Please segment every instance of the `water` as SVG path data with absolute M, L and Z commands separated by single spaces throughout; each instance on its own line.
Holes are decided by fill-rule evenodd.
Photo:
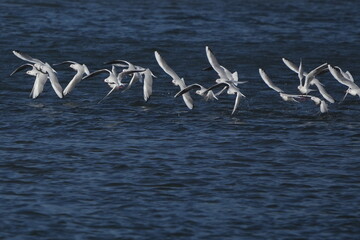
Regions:
M 329 104 L 329 114 L 319 114 L 319 109 L 311 103 L 296 104 L 284 102 L 262 82 L 258 74 L 258 67 L 263 68 L 281 88 L 294 94 L 298 83 L 297 76 L 285 67 L 280 58 L 286 57 L 297 63 L 302 58 L 306 71 L 325 62 L 344 67 L 357 79 L 360 74 L 358 64 L 359 54 L 360 5 L 355 1 L 219 1 L 106 1 L 29 1 L 7 0 L 0 3 L 1 47 L 2 63 L 0 67 L 1 84 L 0 207 L 0 239 L 280 239 L 360 239 L 360 167 L 359 100 L 351 96 L 342 104 Z M 91 71 L 103 68 L 103 62 L 115 59 L 124 59 L 153 70 L 158 77 L 154 81 L 154 92 L 149 102 L 143 102 L 141 85 L 137 85 L 125 93 L 115 93 L 100 105 L 96 103 L 110 90 L 98 76 L 80 83 L 73 93 L 66 98 L 59 100 L 48 84 L 41 96 L 34 100 L 28 98 L 34 79 L 20 72 L 10 78 L 8 74 L 24 62 L 12 55 L 14 48 L 50 63 L 72 60 L 87 64 Z M 231 117 L 234 96 L 223 96 L 219 101 L 207 103 L 194 94 L 195 108 L 189 111 L 180 98 L 173 99 L 177 89 L 155 61 L 154 50 L 159 51 L 173 69 L 190 84 L 196 82 L 209 86 L 216 77 L 216 73 L 200 71 L 208 65 L 205 53 L 205 45 L 210 46 L 220 63 L 233 71 L 237 70 L 241 79 L 249 82 L 240 87 L 247 97 Z M 346 90 L 327 74 L 320 78 L 338 102 Z M 73 71 L 66 66 L 59 66 L 57 70 L 62 85 L 72 78 Z

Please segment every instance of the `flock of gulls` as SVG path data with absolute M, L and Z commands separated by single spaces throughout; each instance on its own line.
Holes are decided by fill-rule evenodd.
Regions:
M 123 92 L 132 87 L 135 83 L 139 82 L 143 84 L 143 95 L 146 103 L 152 94 L 153 78 L 157 78 L 150 69 L 135 65 L 125 60 L 115 60 L 104 63 L 112 67 L 109 69 L 105 68 L 90 72 L 87 66 L 73 61 L 66 61 L 51 65 L 48 63 L 32 57 L 25 53 L 14 50 L 13 54 L 26 62 L 13 71 L 10 76 L 27 68 L 26 74 L 35 77 L 35 80 L 30 95 L 33 99 L 37 98 L 43 91 L 45 83 L 49 80 L 55 92 L 59 98 L 63 98 L 72 92 L 77 84 L 81 81 L 99 75 L 107 76 L 103 80 L 111 89 L 100 102 L 102 101 L 112 93 L 119 90 Z M 285 93 L 282 89 L 275 85 L 263 69 L 259 68 L 259 74 L 268 87 L 279 93 L 280 97 L 285 101 L 297 102 L 307 100 L 314 102 L 320 108 L 320 112 L 324 113 L 328 112 L 328 104 L 335 102 L 334 98 L 325 90 L 324 86 L 317 78 L 318 75 L 328 72 L 341 84 L 347 87 L 346 93 L 342 100 L 343 101 L 348 94 L 360 97 L 360 88 L 356 85 L 350 72 L 344 72 L 339 66 L 332 66 L 326 63 L 319 66 L 309 72 L 304 71 L 301 60 L 299 66 L 284 58 L 283 59 L 284 64 L 291 70 L 296 73 L 299 79 L 299 83 L 298 87 L 299 94 L 291 94 Z M 171 77 L 174 85 L 179 87 L 179 90 L 174 97 L 182 96 L 184 103 L 189 109 L 193 109 L 194 103 L 190 93 L 192 91 L 201 96 L 207 101 L 212 100 L 218 100 L 218 97 L 225 92 L 230 95 L 235 95 L 235 102 L 231 114 L 235 113 L 241 101 L 245 96 L 240 90 L 239 85 L 246 83 L 246 81 L 239 81 L 237 72 L 232 72 L 220 64 L 209 47 L 206 45 L 206 55 L 211 67 L 203 70 L 215 70 L 218 76 L 213 85 L 209 87 L 205 87 L 197 83 L 186 85 L 184 78 L 180 78 L 178 74 L 170 67 L 157 51 L 154 52 L 156 61 L 163 71 Z M 63 65 L 68 64 L 76 73 L 64 89 L 63 89 L 58 80 L 57 73 L 53 66 Z

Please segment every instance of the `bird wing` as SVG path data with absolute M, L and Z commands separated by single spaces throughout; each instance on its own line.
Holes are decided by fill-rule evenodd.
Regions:
M 85 74 L 88 75 L 90 74 L 90 72 L 87 66 L 88 65 L 82 64 Z
M 63 98 L 63 90 L 61 86 L 58 81 L 56 74 L 50 65 L 46 63 L 42 66 L 42 70 L 43 70 L 47 73 L 52 86 L 55 92 L 58 96 L 59 98 Z
M 325 101 L 321 101 L 320 105 L 320 109 L 321 113 L 324 113 L 328 112 L 328 106 L 326 102 Z
M 34 99 L 38 97 L 40 93 L 42 93 L 44 86 L 48 78 L 47 74 L 44 74 L 40 72 L 38 72 L 35 79 L 32 90 L 31 89 L 30 97 Z
M 107 69 L 99 69 L 101 70 L 97 70 L 91 73 L 84 77 L 83 76 L 83 80 L 84 80 L 91 77 L 98 75 L 101 73 L 106 72 L 110 74 L 111 74 L 113 73 L 109 70 Z
M 209 91 L 219 87 L 223 87 L 223 88 L 222 92 L 223 91 L 228 88 L 229 88 L 229 83 L 223 82 L 219 83 L 218 83 L 208 88 L 204 93 L 205 94 L 207 94 Z
M 298 70 L 298 77 L 300 82 L 299 86 L 303 86 L 303 82 L 302 81 L 304 77 L 304 73 L 302 61 L 301 59 L 300 64 Z
M 159 65 L 163 70 L 166 73 L 174 79 L 172 80 L 180 80 L 180 77 L 175 73 L 173 69 L 171 69 L 165 61 L 156 50 L 155 53 L 155 57 Z
M 224 70 L 218 62 L 211 50 L 207 45 L 206 48 L 206 54 L 209 62 L 213 68 L 218 74 L 220 78 L 224 79 L 228 79 L 228 78 Z
M 123 92 L 131 88 L 131 86 L 137 82 L 138 80 L 139 82 L 140 77 L 141 77 L 139 73 L 134 73 L 132 76 L 132 77 L 128 85 L 123 91 Z
M 115 90 L 118 88 L 116 86 L 112 88 L 108 93 L 109 94 L 104 95 L 106 96 L 102 98 L 98 103 L 100 103 L 106 98 Z
M 300 72 L 299 71 L 299 69 L 294 63 L 289 60 L 285 58 L 282 58 L 282 60 L 284 63 L 288 68 L 296 73 Z
M 185 93 L 186 93 L 193 89 L 200 88 L 201 88 L 201 85 L 197 84 L 192 84 L 184 88 L 177 93 L 176 94 L 174 97 L 176 98 L 177 97 L 184 94 Z
M 34 63 L 44 64 L 43 62 L 38 59 L 32 57 L 25 53 L 21 52 L 17 50 L 14 50 L 13 53 L 14 55 L 23 60 L 26 61 L 30 62 L 36 64 Z
M 69 94 L 82 79 L 83 75 L 82 73 L 77 73 L 73 78 L 68 84 L 63 91 L 64 96 L 65 95 Z
M 193 109 L 193 100 L 190 95 L 188 91 L 186 94 L 185 92 L 182 96 L 184 101 L 186 105 L 189 109 Z
M 234 80 L 232 73 L 226 68 L 223 66 L 220 67 L 224 70 L 224 71 L 226 75 L 228 80 Z
M 27 63 L 25 64 L 24 64 L 15 69 L 10 75 L 11 76 L 16 73 L 24 69 L 30 67 L 28 66 L 33 67 L 33 65 L 28 63 Z
M 152 89 L 153 79 L 152 74 L 150 70 L 151 69 L 146 69 L 144 73 L 143 91 L 144 97 L 145 102 L 147 102 L 152 94 Z
M 353 89 L 359 88 L 355 83 L 347 79 L 338 71 L 333 67 L 330 65 L 328 65 L 328 68 L 330 72 L 337 81 L 346 86 L 350 88 L 355 88 Z
M 325 63 L 321 65 L 312 70 L 306 75 L 304 85 L 307 88 L 309 88 L 311 80 L 312 80 L 318 75 L 324 73 L 328 70 L 328 65 L 329 64 Z
M 314 84 L 318 89 L 320 93 L 328 102 L 333 103 L 335 102 L 331 95 L 328 93 L 318 79 L 314 78 L 311 82 L 311 84 Z
M 239 92 L 237 92 L 235 102 L 231 115 L 233 115 L 238 107 L 240 103 L 240 98 L 241 100 L 242 94 Z
M 66 64 L 76 64 L 76 62 L 72 61 L 65 61 L 58 63 L 52 65 L 54 66 Z
M 271 80 L 265 72 L 260 68 L 259 71 L 259 73 L 264 82 L 266 83 L 268 87 L 269 87 L 277 92 L 283 92 L 283 90 L 276 86 Z
M 347 71 L 344 73 L 350 81 L 354 82 L 354 79 L 352 75 L 349 71 Z
M 228 85 L 225 85 L 222 89 L 215 94 L 216 97 L 222 94 L 228 87 Z M 210 89 L 209 93 L 211 91 Z

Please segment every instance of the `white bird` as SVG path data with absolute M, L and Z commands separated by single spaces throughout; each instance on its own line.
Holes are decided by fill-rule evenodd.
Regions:
M 55 92 L 58 96 L 59 98 L 63 98 L 63 93 L 61 85 L 59 84 L 56 72 L 48 63 L 45 63 L 39 60 L 40 59 L 33 58 L 27 54 L 15 50 L 14 49 L 13 54 L 19 58 L 25 61 L 32 63 L 36 69 L 44 73 L 45 74 L 47 74 L 51 84 Z
M 179 77 L 174 71 L 175 70 L 171 69 L 165 61 L 156 50 L 155 53 L 155 57 L 159 65 L 163 70 L 166 73 L 171 77 L 173 78 L 172 81 L 173 84 L 180 87 L 180 90 L 182 90 L 187 87 L 186 86 L 184 79 Z M 189 92 L 185 92 L 187 93 L 182 94 L 183 99 L 186 105 L 189 109 L 193 109 L 193 100 L 191 97 Z
M 325 113 L 328 112 L 328 107 L 327 103 L 323 100 L 317 97 L 308 95 L 310 98 L 315 104 L 320 106 L 320 111 L 321 113 Z
M 211 50 L 207 45 L 205 48 L 207 58 L 211 66 L 217 73 L 219 77 L 219 78 L 215 80 L 217 84 L 218 83 L 227 83 L 232 82 L 236 87 L 239 83 L 240 84 L 246 83 L 246 81 L 238 81 L 238 74 L 237 72 L 231 73 L 228 69 L 221 65 L 220 65 L 218 61 Z M 227 89 L 226 84 L 225 87 L 214 95 L 218 96 Z
M 123 69 L 123 71 L 130 70 L 143 70 L 143 72 L 139 72 L 132 74 L 132 77 L 129 83 L 125 89 L 124 90 L 124 91 L 130 89 L 131 86 L 135 83 L 139 81 L 141 82 L 142 80 L 141 74 L 145 74 L 144 73 L 146 69 L 140 66 L 135 65 L 125 60 L 115 60 L 107 62 L 104 64 L 111 64 L 114 66 L 126 68 L 127 69 Z
M 11 73 L 10 76 L 11 76 L 17 72 L 18 72 L 26 68 L 30 67 L 33 69 L 26 71 L 26 74 L 31 76 L 35 76 L 35 79 L 32 90 L 31 89 L 30 97 L 34 99 L 38 97 L 39 95 L 43 90 L 45 84 L 48 78 L 48 75 L 35 68 L 33 64 L 27 63 L 25 64 L 20 66 Z
M 136 72 L 140 72 L 144 70 L 134 70 L 124 71 L 118 74 L 117 73 L 115 67 L 116 66 L 113 66 L 111 71 L 107 69 L 101 69 L 93 72 L 83 78 L 83 80 L 97 75 L 103 73 L 107 73 L 109 74 L 107 78 L 104 79 L 104 82 L 108 84 L 111 89 L 108 93 L 100 102 L 102 101 L 108 96 L 115 90 L 118 90 L 125 87 L 126 85 L 127 84 L 122 82 L 122 81 L 125 76 Z
M 344 76 L 344 74 L 334 68 L 333 66 L 329 65 L 328 66 L 329 70 L 333 77 L 340 83 L 348 87 L 348 88 L 346 91 L 346 93 L 342 100 L 343 101 L 344 101 L 348 93 L 349 94 L 353 96 L 354 96 L 358 95 L 360 98 L 360 89 L 358 85 L 354 82 L 352 77 L 350 73 L 350 75 L 346 75 Z M 348 78 L 346 77 L 345 76 L 348 76 Z
M 311 85 L 315 85 L 322 96 L 326 100 L 331 103 L 335 102 L 332 96 L 327 92 L 323 86 L 323 85 L 315 76 L 323 73 L 327 71 L 327 65 L 326 63 L 319 66 L 308 73 L 304 71 L 303 72 L 302 63 L 301 61 L 299 68 L 293 63 L 287 59 L 286 58 L 282 58 L 283 61 L 287 67 L 296 73 L 297 73 L 300 81 L 300 83 L 298 87 L 299 91 L 303 94 L 307 94 L 312 91 L 314 91 L 313 89 L 309 89 Z M 303 79 L 305 76 L 305 80 L 303 84 Z
M 65 61 L 57 64 L 53 64 L 54 66 L 59 65 L 66 64 L 70 64 L 70 68 L 75 69 L 73 70 L 77 71 L 76 73 L 63 91 L 64 96 L 65 96 L 71 92 L 74 88 L 83 78 L 83 76 L 84 74 L 89 75 L 90 73 L 88 67 L 84 64 L 80 64 L 76 62 L 72 61 Z
M 123 60 L 115 60 L 113 61 L 107 62 L 104 64 L 111 64 L 114 66 L 124 67 L 123 71 L 138 70 L 143 70 L 140 72 L 136 72 L 132 74 L 131 73 L 132 77 L 126 88 L 123 91 L 127 90 L 138 81 L 143 82 L 143 88 L 144 100 L 147 102 L 152 94 L 152 91 L 153 77 L 156 77 L 151 71 L 150 69 L 135 65 L 127 61 Z M 143 80 L 142 75 L 144 75 L 144 79 Z
M 190 90 L 197 89 L 195 92 L 197 94 L 203 97 L 206 101 L 210 100 L 214 100 L 214 99 L 218 100 L 217 96 L 216 96 L 212 90 L 208 91 L 205 95 L 205 93 L 207 90 L 208 89 L 199 84 L 195 83 L 196 84 L 192 84 L 181 90 L 173 97 L 177 97 L 186 93 L 190 91 Z
M 231 114 L 233 115 L 238 107 L 240 103 L 240 99 L 243 97 L 245 97 L 245 95 L 240 92 L 239 88 L 237 88 L 233 82 L 229 81 L 225 82 L 218 83 L 212 86 L 205 91 L 204 94 L 206 94 L 213 89 L 219 87 L 225 87 L 227 90 L 227 94 L 231 95 L 235 94 L 236 96 L 235 102 L 232 113 Z

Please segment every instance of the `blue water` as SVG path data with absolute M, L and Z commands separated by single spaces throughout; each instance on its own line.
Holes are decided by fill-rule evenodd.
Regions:
M 282 101 L 278 95 L 264 84 L 258 74 L 258 67 L 263 68 L 278 86 L 290 93 L 296 93 L 297 77 L 280 60 L 285 57 L 295 62 L 302 60 L 307 71 L 325 62 L 340 66 L 352 73 L 356 80 L 359 75 L 360 6 L 357 1 L 234 1 L 164 1 L 75 1 L 5 0 L 0 3 L 1 51 L 0 79 L 1 83 L 0 122 L 0 239 L 235 239 L 360 239 L 360 100 L 350 95 L 342 104 L 338 104 L 346 89 L 327 73 L 320 78 L 337 102 L 329 105 L 329 113 L 320 115 L 318 107 L 311 103 L 291 103 Z M 10 73 L 23 62 L 11 53 L 15 48 L 51 64 L 67 60 L 86 63 L 91 72 L 104 67 L 103 62 L 118 59 L 125 59 L 138 65 L 151 68 L 155 74 L 153 96 L 145 104 L 140 84 L 123 93 L 117 92 L 99 105 L 98 101 L 110 90 L 100 77 L 94 77 L 80 83 L 68 97 L 59 100 L 48 83 L 40 97 L 35 100 L 28 98 L 34 79 L 20 72 L 9 78 Z M 192 93 L 196 107 L 189 111 L 180 98 L 172 97 L 178 90 L 154 60 L 154 50 L 159 51 L 173 69 L 189 84 L 197 82 L 207 86 L 212 85 L 217 73 L 200 71 L 208 65 L 205 53 L 205 45 L 210 46 L 220 63 L 233 71 L 238 71 L 240 79 L 248 82 L 240 87 L 247 98 L 243 100 L 235 114 L 231 115 L 234 97 L 225 95 L 215 102 L 206 102 Z M 74 72 L 65 65 L 56 68 L 62 86 L 70 80 Z

